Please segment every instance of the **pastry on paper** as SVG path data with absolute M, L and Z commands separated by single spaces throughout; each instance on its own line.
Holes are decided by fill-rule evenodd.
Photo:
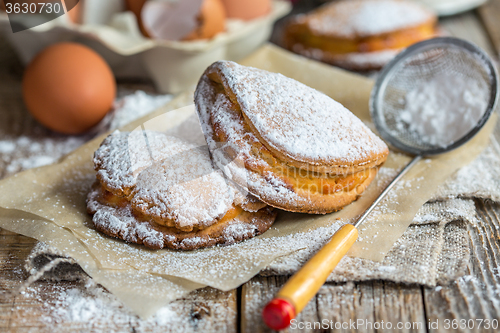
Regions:
M 320 214 L 336 211 L 357 199 L 374 178 L 378 168 L 386 159 L 389 153 L 387 145 L 345 107 L 324 94 L 285 76 L 254 68 L 242 66 L 230 61 L 220 61 L 209 66 L 199 81 L 195 94 L 195 104 L 214 163 L 233 181 L 267 204 L 287 211 Z
M 93 215 L 93 222 L 96 229 L 107 235 L 156 249 L 165 248 L 188 250 L 197 249 L 217 244 L 228 245 L 253 237 L 266 231 L 274 222 L 276 215 L 272 208 L 250 195 L 246 195 L 239 187 L 224 177 L 223 173 L 213 166 L 206 146 L 198 146 L 163 133 L 145 130 L 129 132 L 115 132 L 106 138 L 94 155 L 94 166 L 97 173 L 97 179 L 88 195 L 87 204 L 88 212 Z

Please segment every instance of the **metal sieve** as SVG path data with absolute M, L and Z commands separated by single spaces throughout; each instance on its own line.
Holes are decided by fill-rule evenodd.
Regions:
M 382 70 L 373 89 L 370 101 L 371 114 L 376 127 L 383 138 L 392 146 L 415 157 L 409 163 L 369 207 L 354 225 L 347 224 L 340 228 L 332 237 L 281 289 L 273 300 L 264 307 L 262 315 L 265 322 L 270 328 L 278 330 L 288 327 L 291 321 L 317 292 L 328 276 L 358 237 L 357 228 L 404 174 L 424 156 L 434 155 L 450 151 L 469 141 L 486 123 L 497 103 L 498 74 L 490 58 L 478 47 L 463 40 L 448 37 L 429 40 L 413 45 L 401 53 Z
M 414 44 L 402 52 L 383 68 L 379 75 L 371 94 L 370 103 L 370 112 L 375 125 L 382 138 L 396 149 L 414 156 L 412 160 L 387 187 L 360 218 L 354 226 L 358 227 L 373 209 L 410 168 L 416 164 L 422 157 L 440 154 L 450 151 L 459 147 L 470 140 L 486 123 L 496 106 L 498 98 L 498 72 L 491 59 L 484 51 L 474 44 L 461 39 L 450 37 L 440 37 Z M 406 108 L 406 98 L 409 93 L 428 83 L 433 79 L 443 75 L 452 75 L 466 79 L 471 85 L 475 84 L 486 90 L 485 95 L 488 100 L 476 123 L 463 131 L 457 139 L 450 142 L 429 143 L 426 138 L 417 132 L 411 130 L 411 124 L 406 124 L 399 119 L 401 114 Z M 443 112 L 453 112 L 453 110 L 443 110 Z M 463 88 L 457 85 L 456 89 Z M 442 94 L 447 94 L 443 89 Z

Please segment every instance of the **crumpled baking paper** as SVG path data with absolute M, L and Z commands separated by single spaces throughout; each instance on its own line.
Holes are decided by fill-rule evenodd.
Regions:
M 169 302 L 185 295 L 191 291 L 208 285 L 223 290 L 233 289 L 249 280 L 275 259 L 305 248 L 303 242 L 294 242 L 294 236 L 317 228 L 354 222 L 383 189 L 389 179 L 374 181 L 361 198 L 339 212 L 325 215 L 314 215 L 280 212 L 274 226 L 261 236 L 232 246 L 216 247 L 193 251 L 152 250 L 107 237 L 93 229 L 91 219 L 86 210 L 86 195 L 95 179 L 91 156 L 105 136 L 103 135 L 87 143 L 55 164 L 25 171 L 0 181 L 0 227 L 43 241 L 75 259 L 88 274 L 114 294 L 140 316 L 147 317 Z M 381 204 L 380 208 L 360 227 L 360 239 L 349 252 L 350 256 L 380 261 L 412 221 L 417 211 L 433 194 L 441 183 L 451 174 L 474 159 L 485 147 L 496 120 L 495 114 L 482 131 L 466 145 L 452 152 L 429 159 L 424 159 L 412 169 Z M 343 104 L 365 122 L 369 122 L 368 102 L 373 80 L 300 57 L 268 44 L 241 63 L 286 75 L 322 91 Z M 200 133 L 192 105 L 169 111 L 192 102 L 192 92 L 180 96 L 163 108 L 126 126 L 123 130 L 138 130 L 142 128 L 165 131 L 200 143 Z M 412 158 L 392 151 L 388 160 L 378 174 L 393 176 Z M 178 125 L 190 130 L 175 130 Z

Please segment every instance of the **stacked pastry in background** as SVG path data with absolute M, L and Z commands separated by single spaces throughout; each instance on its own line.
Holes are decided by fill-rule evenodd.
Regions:
M 352 70 L 364 70 L 379 69 L 403 49 L 417 42 L 436 36 L 437 17 L 432 11 L 412 1 L 400 0 L 343 0 L 326 4 L 319 8 L 307 14 L 297 16 L 290 20 L 285 29 L 284 38 L 284 46 L 294 52 L 314 59 Z

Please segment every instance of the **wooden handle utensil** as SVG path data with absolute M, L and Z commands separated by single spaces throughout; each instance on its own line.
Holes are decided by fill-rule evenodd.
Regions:
M 363 214 L 354 225 L 347 224 L 342 227 L 333 235 L 332 239 L 303 266 L 282 288 L 274 299 L 265 306 L 263 310 L 262 316 L 268 327 L 277 330 L 283 329 L 289 326 L 291 321 L 305 306 L 308 302 L 317 292 L 324 283 L 329 275 L 341 259 L 356 241 L 358 236 L 358 232 L 357 227 L 364 222 L 367 217 L 377 205 L 387 194 L 396 183 L 416 164 L 421 160 L 422 156 L 415 156 L 409 164 L 405 166 Z
M 262 316 L 267 326 L 273 329 L 278 330 L 283 329 L 289 326 L 290 322 L 306 305 L 322 286 L 334 268 L 355 242 L 358 236 L 358 230 L 352 224 L 346 224 L 337 231 L 326 245 L 318 252 L 297 272 L 291 278 L 282 288 L 273 300 L 267 304 L 263 310 Z

